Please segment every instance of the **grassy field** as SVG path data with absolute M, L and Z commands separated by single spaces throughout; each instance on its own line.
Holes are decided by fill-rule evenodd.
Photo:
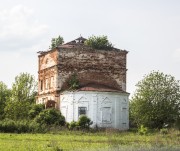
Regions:
M 79 132 L 77 131 L 73 132 L 67 131 L 62 131 L 56 132 L 49 134 L 20 134 L 0 133 L 0 151 L 45 151 L 76 150 L 85 150 L 92 151 L 90 150 L 105 151 L 103 150 L 122 151 L 126 150 L 129 151 L 147 151 L 154 150 L 167 151 L 171 150 L 180 151 L 180 132 L 171 130 L 169 133 L 164 135 L 159 133 L 151 133 L 147 135 L 140 135 L 134 132 L 118 132 L 109 130 L 104 132 L 88 133 Z

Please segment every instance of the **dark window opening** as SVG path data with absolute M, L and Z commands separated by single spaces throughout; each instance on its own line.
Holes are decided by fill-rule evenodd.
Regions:
M 85 107 L 79 107 L 78 109 L 78 113 L 79 117 L 81 115 L 86 115 L 86 112 L 87 108 Z
M 43 80 L 41 80 L 40 83 L 40 89 L 42 92 L 43 88 Z

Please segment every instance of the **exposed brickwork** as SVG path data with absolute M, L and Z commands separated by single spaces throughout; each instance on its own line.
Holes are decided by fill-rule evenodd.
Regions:
M 84 87 L 89 84 L 102 85 L 107 86 L 107 87 L 121 91 L 126 91 L 126 59 L 127 51 L 119 50 L 116 49 L 111 51 L 98 50 L 94 50 L 90 48 L 81 45 L 77 46 L 71 46 L 65 45 L 64 47 L 60 47 L 55 49 L 48 52 L 44 52 L 39 55 L 39 72 L 38 70 L 39 77 L 39 81 L 38 100 L 44 101 L 51 100 L 55 100 L 58 104 L 59 94 L 60 92 L 69 88 L 68 82 L 73 74 L 76 73 L 78 79 L 80 83 L 80 87 Z M 36 103 L 41 103 L 40 101 Z
M 76 73 L 79 81 L 80 81 L 80 86 L 84 86 L 90 83 L 92 83 L 106 85 L 115 89 L 122 90 L 126 91 L 125 90 L 126 78 L 126 56 L 127 52 L 125 51 L 109 51 L 86 49 L 85 50 L 80 47 L 78 48 L 72 48 L 70 49 L 66 48 L 62 48 L 60 49 L 59 58 L 58 68 L 60 80 L 59 81 L 59 88 L 63 90 L 67 88 L 67 81 L 71 74 Z

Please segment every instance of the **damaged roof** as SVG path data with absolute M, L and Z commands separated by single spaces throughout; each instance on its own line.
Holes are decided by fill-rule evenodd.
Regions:
M 80 44 L 84 44 L 84 43 L 87 39 L 81 36 L 80 37 L 74 40 L 64 44 L 62 45 L 73 45 Z
M 70 48 L 79 47 L 80 46 L 85 47 L 84 43 L 87 39 L 81 36 L 79 37 L 78 38 L 71 41 L 58 46 L 58 47 L 55 48 Z M 45 54 L 53 50 L 55 49 L 52 49 L 52 50 L 42 51 L 36 52 L 39 53 L 41 55 Z M 116 50 L 120 51 L 118 50 L 126 52 L 128 51 L 124 50 L 123 50 L 113 47 L 113 51 L 114 50 L 118 51 Z
M 59 46 L 57 47 L 60 48 L 71 48 L 75 46 L 81 46 L 79 45 L 84 46 L 84 43 L 87 39 L 81 36 L 76 39 L 66 43 Z

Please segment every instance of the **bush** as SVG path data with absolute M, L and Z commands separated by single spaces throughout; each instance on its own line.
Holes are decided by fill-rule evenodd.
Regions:
M 71 130 L 73 130 L 75 127 L 76 129 L 77 123 L 78 122 L 72 121 L 73 122 L 69 123 L 68 128 Z
M 81 115 L 79 118 L 78 122 L 77 120 L 77 125 L 82 129 L 89 129 L 90 125 L 94 124 L 93 123 L 90 119 L 91 118 L 89 118 L 85 115 Z
M 0 131 L 3 132 L 13 132 L 17 131 L 17 127 L 15 121 L 10 119 L 5 119 L 1 121 L 0 122 Z
M 100 49 L 98 50 L 102 49 L 107 50 L 112 50 L 113 48 L 113 46 L 109 41 L 107 37 L 108 36 L 93 36 L 89 37 L 85 42 L 85 45 L 89 46 L 95 49 Z
M 51 42 L 51 46 L 48 48 L 53 49 L 64 43 L 64 40 L 62 36 L 61 38 L 60 34 L 57 38 L 52 38 Z
M 138 129 L 138 133 L 141 135 L 146 135 L 148 132 L 148 128 L 143 126 L 142 124 Z
M 161 130 L 160 128 L 160 133 L 164 135 L 164 134 L 168 134 L 168 129 L 166 128 L 162 128 Z
M 43 104 L 34 104 L 31 109 L 30 111 L 29 109 L 28 115 L 30 119 L 32 119 L 36 117 L 38 114 L 39 116 L 39 113 L 45 109 L 45 105 Z
M 26 133 L 41 132 L 45 132 L 47 129 L 48 128 L 43 125 L 41 125 L 33 121 L 21 120 L 15 121 L 11 119 L 5 119 L 1 121 L 0 122 L 0 132 L 11 133 Z
M 61 112 L 53 108 L 49 108 L 51 109 L 42 110 L 44 111 L 40 112 L 38 116 L 36 116 L 35 121 L 40 124 L 53 125 L 57 125 L 64 126 L 65 124 L 65 120 L 64 116 L 60 113 Z
M 176 121 L 174 125 L 175 128 L 179 130 L 180 130 L 180 116 Z
M 77 77 L 77 74 L 74 73 L 70 78 L 68 83 L 69 85 L 69 89 L 71 90 L 75 90 L 79 88 L 79 81 Z

